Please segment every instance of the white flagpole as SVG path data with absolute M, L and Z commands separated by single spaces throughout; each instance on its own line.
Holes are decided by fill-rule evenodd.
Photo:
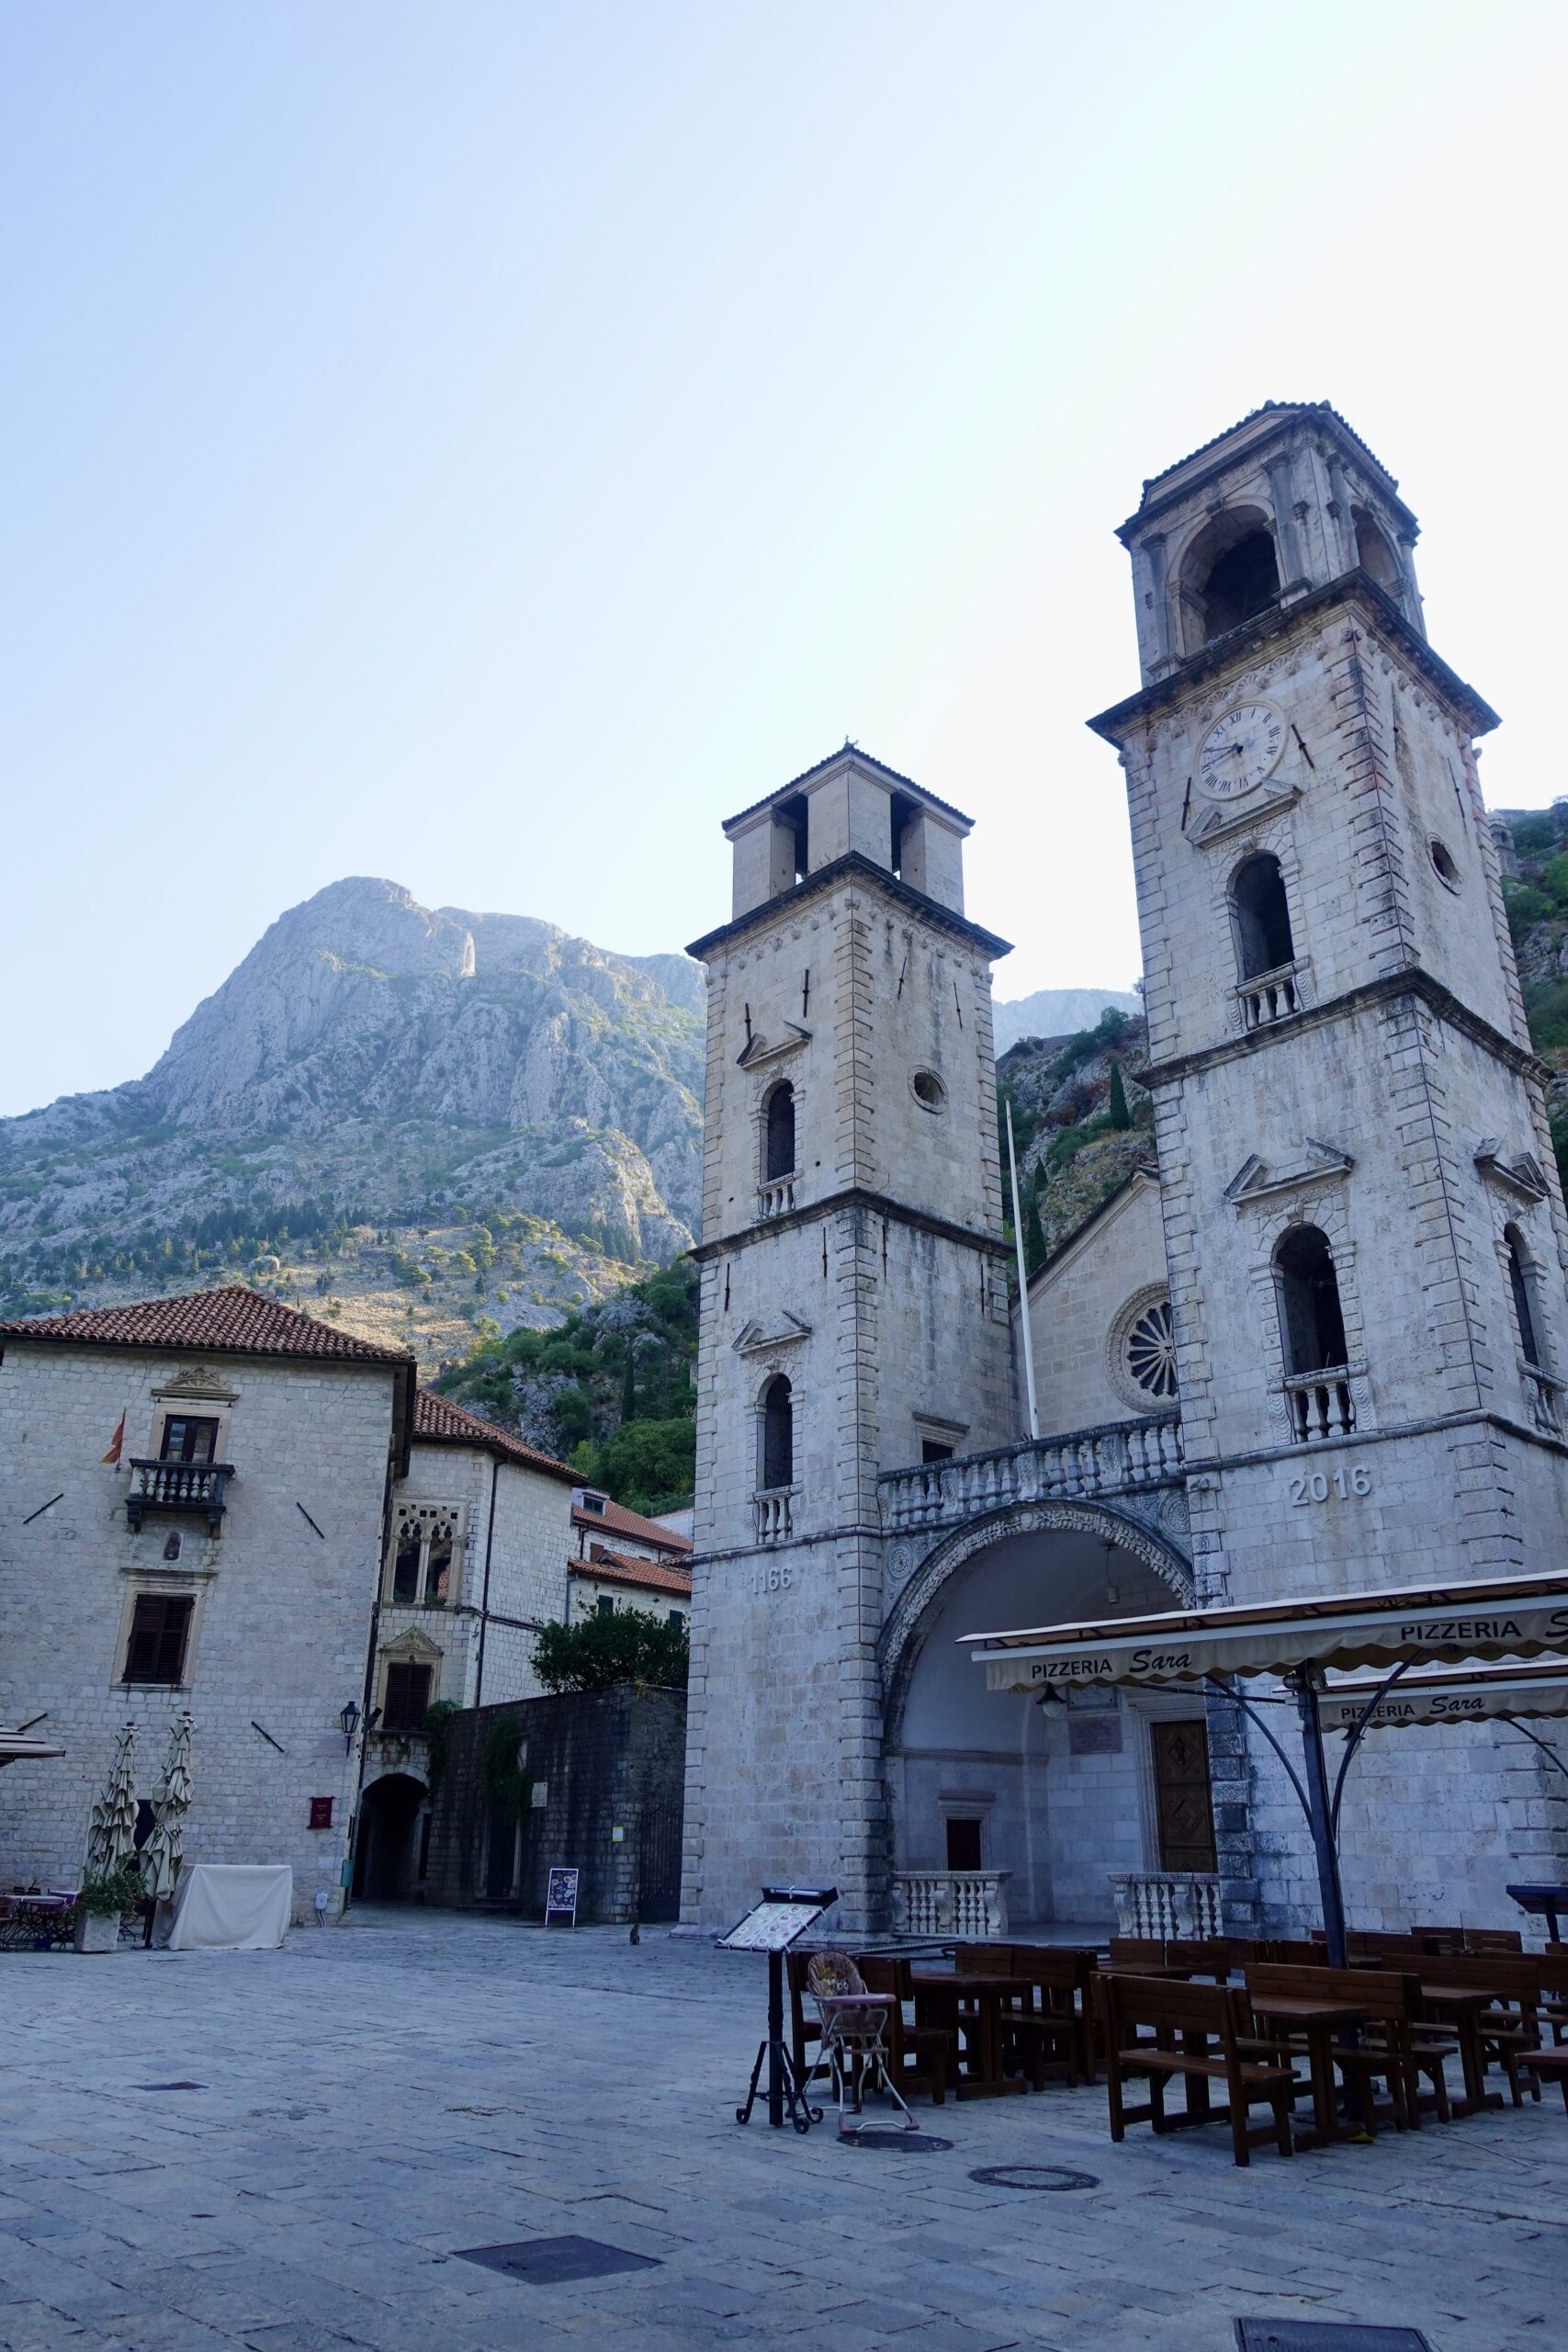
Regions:
M 1019 1283 L 1020 1318 L 1026 1381 L 1030 1440 L 1038 1440 L 1039 1427 L 1027 1288 L 1027 1273 L 1010 1101 L 1005 1101 L 1012 1204 Z

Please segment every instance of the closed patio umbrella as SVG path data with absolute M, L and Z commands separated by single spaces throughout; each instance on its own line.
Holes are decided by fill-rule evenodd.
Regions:
M 145 1893 L 157 1900 L 172 1896 L 178 1878 L 183 1853 L 183 1818 L 191 1800 L 190 1747 L 193 1724 L 187 1713 L 179 1719 L 173 1735 L 152 1830 L 143 1852 L 141 1863 Z
M 109 1876 L 133 1850 L 137 1814 L 134 1780 L 135 1724 L 128 1722 L 118 1736 L 116 1749 L 107 1781 L 94 1806 L 89 1833 L 87 1868 L 94 1879 Z

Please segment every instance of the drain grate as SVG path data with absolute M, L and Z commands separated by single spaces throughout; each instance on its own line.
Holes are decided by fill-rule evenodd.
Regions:
M 846 2131 L 839 2135 L 839 2144 L 848 2147 L 868 2147 L 875 2149 L 892 2149 L 919 2154 L 950 2151 L 954 2143 L 944 2138 L 932 2134 L 893 2129 L 870 2128 L 861 2131 Z
M 660 2267 L 659 2260 L 580 2235 L 564 2234 L 456 2251 L 458 2257 L 532 2284 L 557 2284 L 592 2278 L 645 2267 Z
M 164 2082 L 145 2083 L 130 2086 L 132 2089 L 141 2092 L 196 2091 L 208 2089 L 208 2086 L 199 2082 L 185 2080 L 175 2080 Z
M 1235 2325 L 1238 2352 L 1432 2352 L 1427 2338 L 1421 2332 L 1411 2327 L 1266 2318 L 1236 2318 Z
M 1096 2188 L 1100 2185 L 1099 2177 L 1067 2167 L 1025 2165 L 1006 2165 L 972 2170 L 967 2177 L 977 2184 L 1045 2193 L 1055 2193 Z

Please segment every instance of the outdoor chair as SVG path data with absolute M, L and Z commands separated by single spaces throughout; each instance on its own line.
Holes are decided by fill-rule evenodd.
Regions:
M 1374 2085 L 1381 2080 L 1387 2084 L 1393 2120 L 1399 2130 L 1416 2128 L 1419 2120 L 1422 2074 L 1432 2083 L 1429 2102 L 1441 2121 L 1452 2119 L 1443 2062 L 1456 2053 L 1456 2044 L 1418 2032 L 1420 2004 L 1418 1977 L 1381 1970 L 1254 1962 L 1244 1970 L 1248 2001 L 1272 1995 L 1312 2001 L 1342 2000 L 1362 2010 L 1367 2022 L 1349 2030 L 1333 2048 L 1334 2062 L 1371 2136 L 1375 2136 Z M 1281 2062 L 1309 2054 L 1305 2036 L 1271 2028 L 1267 2018 L 1256 2018 L 1251 2040 L 1254 2047 L 1275 2051 Z
M 1166 1946 L 1161 1939 L 1141 1939 L 1115 1936 L 1109 1939 L 1109 1967 L 1123 1972 L 1143 1969 L 1160 1971 L 1164 1969 Z
M 1507 1953 L 1444 1955 L 1427 1961 L 1420 1973 L 1423 1983 L 1483 1990 L 1498 1995 L 1498 2004 L 1480 2013 L 1477 2024 L 1486 2064 L 1498 2064 L 1506 2078 L 1514 2105 L 1522 2105 L 1521 2059 L 1540 2045 L 1540 1969 L 1536 1957 Z M 1540 2098 L 1540 2080 L 1532 2075 L 1529 2085 L 1532 2097 Z
M 1291 2064 L 1261 2062 L 1243 2051 L 1250 2022 L 1245 1996 L 1238 1989 L 1113 1973 L 1100 1976 L 1099 1986 L 1105 2031 L 1109 2119 L 1111 2140 L 1122 2141 L 1127 2122 L 1148 2120 L 1156 2133 L 1224 2120 L 1230 2123 L 1235 2164 L 1247 2165 L 1252 2146 L 1272 2138 L 1282 2155 L 1293 2154 L 1291 2111 L 1299 2086 Z M 1167 2083 L 1175 2076 L 1184 2080 L 1186 2111 L 1169 2115 L 1164 2106 Z M 1124 2085 L 1138 2076 L 1148 2079 L 1148 2104 L 1129 2108 L 1123 2098 Z M 1272 2126 L 1250 2127 L 1247 2113 L 1254 2105 L 1269 2106 Z M 1224 2085 L 1225 2105 L 1211 2105 L 1211 2084 Z
M 1022 1996 L 1005 2022 L 1009 2046 L 1037 2091 L 1044 2087 L 1047 2066 L 1061 2064 L 1070 2087 L 1080 2080 L 1094 2083 L 1098 2068 L 1099 2024 L 1094 1987 L 1099 1974 L 1096 1953 L 1078 1948 L 1011 1947 L 1011 1973 Z
M 910 1962 L 905 1958 L 864 1954 L 855 1962 L 869 1993 L 892 1996 L 886 2022 L 886 2056 L 890 2076 L 905 2095 L 929 2095 L 935 2105 L 942 2105 L 949 2082 L 956 2080 L 957 2056 L 953 2036 L 942 2028 L 907 2023 L 904 2005 L 914 2000 Z
M 889 2012 L 898 2005 L 892 1995 L 869 1993 L 859 1969 L 846 1953 L 829 1950 L 812 1954 L 807 1963 L 807 1981 L 821 2017 L 821 2052 L 812 2071 L 827 2070 L 835 2091 L 840 2133 L 845 2132 L 845 2112 L 862 2113 L 867 2090 L 884 2089 L 904 2115 L 906 2130 L 919 2128 L 886 2065 Z
M 1568 1948 L 1555 1947 L 1534 1956 L 1541 1994 L 1540 2015 L 1543 2022 L 1551 2025 L 1553 2043 L 1562 2044 L 1568 2030 Z
M 1562 2089 L 1565 2110 L 1568 2111 L 1568 2047 L 1551 2047 L 1523 2053 L 1520 2060 L 1521 2066 L 1529 2072 L 1538 2084 L 1543 2078 L 1556 2080 Z

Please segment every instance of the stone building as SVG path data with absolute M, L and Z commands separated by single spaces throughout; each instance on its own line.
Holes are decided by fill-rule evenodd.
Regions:
M 1029 1288 L 1043 1436 L 1028 1442 L 1000 1261 L 987 967 L 1001 945 L 963 914 L 958 814 L 851 749 L 729 822 L 737 885 L 732 921 L 694 947 L 711 973 L 686 1908 L 716 1923 L 771 1875 L 837 1878 L 851 1921 L 1105 1919 L 1109 1875 L 1196 1871 L 1232 1927 L 1298 1928 L 1312 1915 L 1313 1865 L 1276 1766 L 1225 1702 L 1178 1691 L 1090 1693 L 1057 1706 L 981 1690 L 957 1634 L 1178 1605 L 1450 1581 L 1557 1565 L 1565 1531 L 1568 1230 L 1506 929 L 1473 746 L 1495 715 L 1428 647 L 1412 556 L 1417 526 L 1389 473 L 1329 407 L 1271 404 L 1150 482 L 1121 535 L 1133 561 L 1142 686 L 1092 723 L 1122 758 L 1137 876 L 1158 1157 L 1071 1237 Z M 1372 1736 L 1346 1795 L 1344 1880 L 1353 1920 L 1507 1917 L 1506 1877 L 1562 1874 L 1568 1816 L 1536 1751 L 1502 1725 Z
M 593 1487 L 579 1487 L 573 1492 L 571 1516 L 574 1547 L 570 1565 L 569 1623 L 627 1609 L 652 1613 L 679 1627 L 685 1624 L 690 1613 L 692 1540 L 678 1523 L 633 1511 Z

